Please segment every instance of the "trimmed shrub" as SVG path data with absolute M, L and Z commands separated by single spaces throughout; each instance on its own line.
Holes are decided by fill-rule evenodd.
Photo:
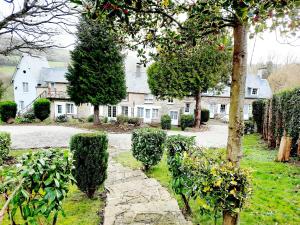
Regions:
M 59 123 L 69 122 L 68 121 L 68 117 L 65 115 L 60 115 L 56 117 L 55 121 Z
M 15 102 L 11 101 L 5 101 L 0 103 L 0 113 L 1 119 L 3 122 L 7 122 L 9 118 L 14 118 L 16 117 L 17 109 L 17 104 Z
M 244 134 L 253 134 L 254 132 L 254 127 L 255 129 L 254 122 L 250 120 L 246 121 L 244 121 Z
M 108 117 L 103 117 L 102 122 L 104 123 L 108 123 Z
M 0 132 L 0 165 L 4 164 L 3 163 L 3 160 L 7 158 L 9 154 L 11 147 L 11 141 L 10 134 L 6 132 Z
M 80 134 L 74 135 L 71 139 L 70 145 L 70 149 L 73 153 L 74 162 L 74 166 L 73 175 L 77 183 L 78 188 L 83 192 L 90 198 L 92 198 L 97 189 L 102 185 L 107 177 L 108 155 L 107 149 L 108 147 L 108 139 L 106 133 L 86 133 L 84 134 Z
M 183 131 L 188 127 L 192 127 L 194 124 L 194 116 L 192 115 L 188 115 L 182 114 L 180 120 L 180 124 L 182 132 Z
M 143 129 L 138 129 L 133 132 L 132 137 L 132 151 L 133 155 L 138 161 L 142 162 L 144 166 L 144 170 L 147 171 L 149 170 L 151 166 L 157 165 L 161 159 L 163 154 L 163 145 L 166 138 L 166 133 L 163 131 L 159 129 L 149 128 L 141 128 Z
M 140 126 L 142 123 L 141 119 L 137 117 L 130 117 L 132 118 L 128 118 L 128 124 L 133 124 L 135 126 Z
M 167 130 L 171 129 L 171 117 L 168 115 L 162 115 L 161 120 L 161 128 L 165 130 Z
M 94 120 L 94 115 L 90 115 L 89 117 L 88 115 L 87 122 L 88 122 L 92 123 Z
M 257 128 L 257 132 L 260 133 L 262 133 L 263 129 L 263 125 L 264 111 L 264 107 L 265 103 L 264 100 L 257 100 L 252 103 L 252 112 L 253 118 Z
M 117 123 L 120 125 L 124 125 L 122 124 L 128 123 L 129 118 L 127 117 L 129 116 L 119 115 L 117 117 Z
M 34 112 L 28 112 L 24 114 L 23 113 L 23 118 L 25 118 L 32 121 L 36 118 L 35 117 Z
M 35 117 L 41 120 L 42 121 L 48 118 L 50 114 L 50 107 L 51 103 L 48 99 L 42 98 L 40 98 L 35 101 L 33 105 L 34 113 Z
M 208 121 L 210 118 L 210 111 L 207 109 L 202 109 L 201 112 L 201 122 L 208 122 Z

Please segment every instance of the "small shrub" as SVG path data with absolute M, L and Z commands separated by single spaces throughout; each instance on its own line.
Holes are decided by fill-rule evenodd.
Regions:
M 0 113 L 1 119 L 3 122 L 7 122 L 9 118 L 14 118 L 16 117 L 17 109 L 17 104 L 15 102 L 11 101 L 5 101 L 0 103 Z
M 102 122 L 104 123 L 108 123 L 108 117 L 103 117 Z
M 137 117 L 130 117 L 132 118 L 128 118 L 128 124 L 131 124 L 135 126 L 140 126 L 142 123 L 141 119 Z
M 192 127 L 194 124 L 194 119 L 193 115 L 188 115 L 182 114 L 180 120 L 180 124 L 181 128 L 183 131 L 188 127 Z
M 68 121 L 68 117 L 65 115 L 60 115 L 56 117 L 55 121 L 59 123 L 69 122 Z
M 35 101 L 33 106 L 34 112 L 35 117 L 43 121 L 49 117 L 50 113 L 50 108 L 51 102 L 47 99 L 41 98 Z
M 168 115 L 163 115 L 161 118 L 161 125 L 162 129 L 167 130 L 171 129 L 171 117 Z
M 87 122 L 91 123 L 94 122 L 94 115 L 90 115 L 89 117 L 88 115 Z
M 245 121 L 244 124 L 244 134 L 253 134 L 254 132 L 254 127 L 255 129 L 254 122 L 250 120 L 247 121 Z
M 23 114 L 23 118 L 25 118 L 32 121 L 36 118 L 35 117 L 34 112 L 28 112 Z
M 126 116 L 122 115 L 118 115 L 117 118 L 117 124 L 122 125 L 126 123 L 128 123 L 129 118 Z
M 207 109 L 202 109 L 201 112 L 201 122 L 208 122 L 209 118 L 210 118 L 210 111 Z
M 32 123 L 33 121 L 33 120 L 23 117 L 16 117 L 15 122 L 17 124 Z
M 10 134 L 6 132 L 0 132 L 0 164 L 1 166 L 3 164 L 3 160 L 7 158 L 9 154 L 11 146 L 11 141 Z
M 70 149 L 74 155 L 74 167 L 73 174 L 75 179 L 77 183 L 78 188 L 83 192 L 90 198 L 92 198 L 97 189 L 102 185 L 107 177 L 108 155 L 107 149 L 108 147 L 108 139 L 106 133 L 86 133 L 84 134 L 80 134 L 74 135 L 71 139 L 70 145 Z
M 143 129 L 138 129 L 133 132 L 132 137 L 132 152 L 134 157 L 139 161 L 143 163 L 145 172 L 146 171 L 148 171 L 150 167 L 158 164 L 162 157 L 163 153 L 163 144 L 166 138 L 166 133 L 163 131 L 159 129 L 149 128 L 141 128 Z

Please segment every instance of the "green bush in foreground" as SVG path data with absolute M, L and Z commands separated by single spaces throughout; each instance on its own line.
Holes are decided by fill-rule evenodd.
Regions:
M 97 189 L 102 185 L 107 177 L 108 155 L 107 149 L 108 147 L 108 139 L 105 133 L 88 133 L 83 134 L 79 134 L 75 135 L 71 138 L 70 146 L 70 150 L 73 152 L 74 164 L 75 167 L 73 171 L 73 175 L 77 183 L 78 188 L 83 192 L 90 198 L 92 198 Z
M 0 113 L 1 119 L 3 122 L 7 122 L 9 118 L 14 118 L 16 117 L 17 109 L 17 104 L 15 102 L 11 101 L 3 101 L 5 102 L 0 102 Z
M 161 118 L 161 128 L 165 130 L 167 130 L 171 129 L 171 117 L 168 115 L 163 115 Z
M 119 115 L 117 117 L 117 123 L 120 125 L 124 125 L 122 124 L 128 123 L 129 118 L 127 117 L 129 116 Z
M 2 165 L 5 158 L 6 159 L 8 157 L 11 147 L 11 141 L 10 134 L 6 132 L 0 132 L 0 165 Z
M 210 113 L 208 109 L 202 109 L 201 112 L 201 122 L 208 122 L 208 121 L 210 117 Z
M 192 115 L 188 115 L 182 114 L 180 120 L 180 124 L 182 132 L 183 131 L 188 127 L 192 127 L 194 124 L 194 116 Z
M 147 171 L 149 170 L 151 166 L 157 165 L 161 159 L 163 154 L 163 145 L 166 138 L 166 133 L 163 131 L 159 129 L 147 128 L 141 128 L 143 129 L 138 129 L 133 132 L 132 137 L 132 153 L 134 157 L 144 165 L 144 170 Z
M 48 118 L 50 114 L 50 107 L 51 103 L 48 99 L 40 98 L 35 101 L 33 105 L 34 113 L 35 117 L 41 120 L 42 121 Z

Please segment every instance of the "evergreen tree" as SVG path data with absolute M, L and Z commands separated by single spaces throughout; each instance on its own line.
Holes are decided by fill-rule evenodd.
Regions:
M 66 77 L 69 82 L 67 91 L 73 101 L 78 105 L 84 103 L 91 103 L 94 107 L 94 124 L 99 124 L 99 105 L 114 105 L 118 103 L 126 97 L 126 93 L 125 76 L 123 55 L 121 53 L 121 47 L 118 43 L 116 34 L 112 29 L 107 21 L 103 20 L 96 20 L 96 21 L 83 17 L 78 25 L 77 40 L 77 44 L 75 48 L 71 53 L 72 64 L 69 67 Z

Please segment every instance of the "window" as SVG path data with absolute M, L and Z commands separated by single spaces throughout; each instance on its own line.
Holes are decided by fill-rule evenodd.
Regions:
M 20 102 L 20 109 L 23 110 L 24 108 L 24 101 L 20 101 L 19 104 Z
M 66 113 L 69 114 L 74 114 L 74 104 L 67 103 L 66 106 Z
M 27 82 L 23 82 L 23 92 L 28 92 L 29 91 L 28 88 L 28 83 Z
M 220 111 L 220 113 L 225 113 L 226 111 L 226 105 L 225 104 L 221 104 Z
M 186 103 L 185 106 L 185 112 L 188 113 L 190 112 L 190 103 Z
M 168 100 L 168 104 L 173 104 L 174 102 L 173 98 L 169 98 Z
M 23 73 L 26 74 L 26 70 L 23 70 Z
M 253 88 L 252 91 L 252 95 L 257 95 L 258 91 L 258 89 L 257 88 Z
M 136 76 L 139 77 L 141 76 L 141 66 L 142 65 L 138 64 L 136 66 Z
M 134 117 L 134 108 L 131 108 L 131 117 Z
M 249 114 L 252 114 L 252 104 L 249 104 L 248 111 L 249 109 Z
M 142 118 L 144 117 L 144 108 L 142 107 L 137 107 L 137 117 Z
M 177 120 L 178 118 L 178 112 L 176 111 L 170 111 L 170 116 L 172 120 Z
M 152 94 L 145 94 L 144 97 L 144 102 L 147 103 L 153 103 L 154 97 Z
M 146 113 L 146 118 L 149 119 L 151 118 L 151 109 L 147 109 L 144 111 L 146 111 L 145 115 Z
M 108 117 L 111 117 L 115 118 L 116 116 L 116 106 L 108 106 Z
M 153 119 L 157 119 L 158 117 L 159 110 L 157 109 L 152 109 L 152 117 Z
M 62 114 L 62 105 L 57 105 L 57 112 L 58 114 Z
M 55 83 L 51 82 L 53 83 L 50 83 L 51 92 L 52 91 L 56 90 L 55 89 Z
M 122 115 L 127 116 L 128 116 L 128 106 L 122 106 Z

